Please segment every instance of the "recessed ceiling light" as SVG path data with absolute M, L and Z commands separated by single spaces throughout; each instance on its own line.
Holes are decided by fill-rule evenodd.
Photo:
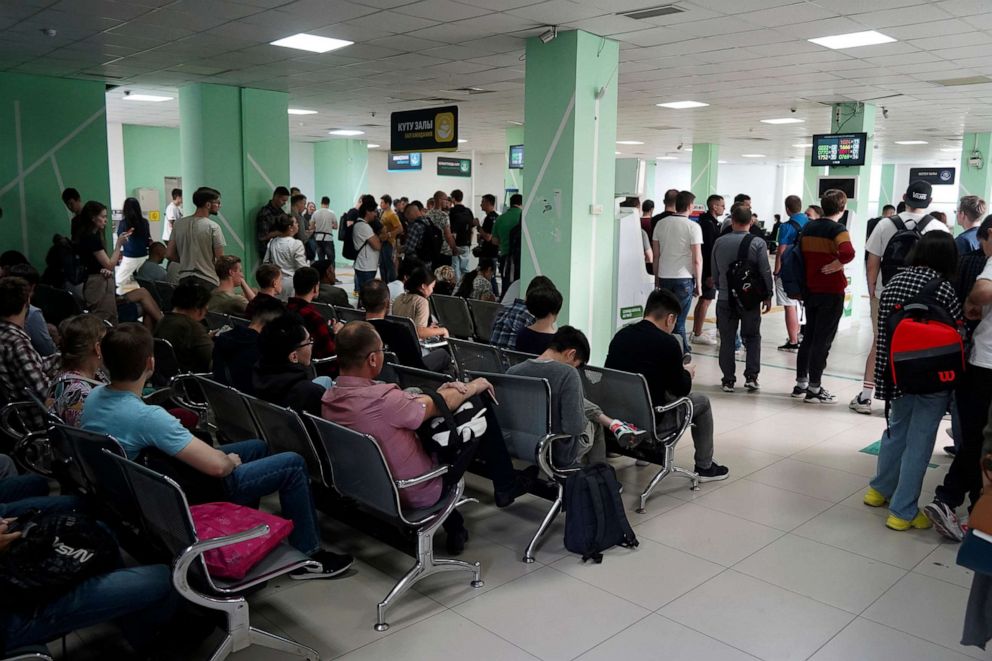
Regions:
M 300 109 L 294 108 L 288 108 L 288 114 L 293 115 L 307 115 L 318 114 L 318 112 L 313 110 Z
M 338 129 L 327 132 L 331 135 L 342 136 L 354 136 L 363 135 L 364 131 L 359 130 L 341 129 Z
M 466 143 L 469 141 L 466 139 L 458 139 L 458 143 Z
M 792 145 L 793 147 L 800 148 L 810 148 L 812 147 L 812 143 L 797 143 Z
M 895 144 L 902 145 L 923 145 L 928 144 L 928 141 L 918 140 L 905 140 L 901 141 L 895 141 Z
M 833 49 L 841 49 L 888 43 L 895 42 L 895 39 L 874 30 L 808 39 L 809 42 Z
M 658 156 L 657 155 L 656 160 L 677 160 L 677 156 Z
M 660 107 L 675 109 L 688 109 L 708 106 L 709 104 L 703 102 L 691 101 L 675 101 L 677 102 L 658 103 L 657 106 Z
M 682 150 L 683 151 L 688 153 L 692 153 L 693 151 L 694 150 L 690 147 L 687 147 Z
M 622 153 L 623 152 L 617 151 L 615 151 L 615 155 L 621 155 Z
M 718 164 L 726 164 L 729 163 L 725 160 L 718 160 Z
M 346 40 L 336 39 L 303 33 L 299 33 L 288 37 L 271 42 L 271 45 L 303 50 L 316 53 L 324 53 L 345 47 L 354 43 Z
M 134 93 L 123 96 L 124 100 L 151 102 L 161 102 L 173 100 L 174 97 L 146 94 L 132 94 Z
M 788 124 L 804 123 L 805 120 L 797 118 L 775 118 L 773 119 L 767 119 L 759 120 L 763 123 L 775 125 Z
M 380 146 L 381 145 L 377 144 L 370 143 L 366 145 L 368 149 L 379 148 Z
M 945 148 L 941 148 L 940 151 L 943 152 L 957 152 L 961 151 L 961 147 L 947 147 Z
M 631 140 L 619 140 L 618 139 L 617 144 L 626 145 L 641 145 L 645 144 L 641 141 Z
M 742 157 L 747 158 L 764 158 L 767 156 L 764 154 L 742 154 Z

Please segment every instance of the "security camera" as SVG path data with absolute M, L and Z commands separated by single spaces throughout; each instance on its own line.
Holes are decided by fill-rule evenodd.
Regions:
M 887 108 L 883 106 L 882 109 L 882 115 L 884 119 L 887 119 L 888 117 L 888 110 Z
M 790 112 L 795 113 L 797 112 L 797 107 L 794 105 L 790 107 Z
M 539 39 L 546 44 L 551 42 L 557 37 L 558 33 L 558 26 L 550 26 L 545 32 L 539 35 Z
M 44 28 L 40 31 L 46 36 L 52 38 L 57 35 L 57 30 L 53 28 Z
M 676 149 L 679 151 L 683 150 L 684 144 L 685 143 L 681 142 L 677 145 Z
M 132 93 L 131 92 L 130 90 L 124 90 L 123 94 L 125 95 L 123 96 L 128 96 Z

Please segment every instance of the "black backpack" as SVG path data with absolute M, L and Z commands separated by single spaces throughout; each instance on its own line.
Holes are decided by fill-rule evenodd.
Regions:
M 750 244 L 757 237 L 748 233 L 742 240 L 739 247 L 736 260 L 731 263 L 727 275 L 727 283 L 733 302 L 739 311 L 755 310 L 768 296 L 764 281 L 756 263 L 749 259 L 749 252 Z
M 342 249 L 342 255 L 345 259 L 352 260 L 357 259 L 361 249 L 364 248 L 364 244 L 359 248 L 355 248 L 353 239 L 354 227 L 358 221 L 353 221 L 345 220 L 342 224 L 341 237 L 343 242 Z
M 442 254 L 442 246 L 445 240 L 442 230 L 428 218 L 423 216 L 414 221 L 424 224 L 425 228 L 419 245 L 416 251 L 416 256 L 424 263 L 434 264 L 438 262 Z
M 602 552 L 614 546 L 636 547 L 639 543 L 627 519 L 620 493 L 620 487 L 613 466 L 601 463 L 583 468 L 566 479 L 564 499 L 566 518 L 564 543 L 567 550 L 581 555 L 583 562 L 590 559 L 598 564 L 602 562 Z
M 52 241 L 52 245 L 45 257 L 46 269 L 42 279 L 44 283 L 63 290 L 67 282 L 73 285 L 79 285 L 85 282 L 88 274 L 83 266 L 78 251 L 69 238 L 59 234 L 54 234 Z
M 882 285 L 886 285 L 896 274 L 908 267 L 909 255 L 921 237 L 926 227 L 934 218 L 928 214 L 916 222 L 913 229 L 908 229 L 901 217 L 895 216 L 890 219 L 896 228 L 896 232 L 890 239 L 884 249 L 881 262 Z

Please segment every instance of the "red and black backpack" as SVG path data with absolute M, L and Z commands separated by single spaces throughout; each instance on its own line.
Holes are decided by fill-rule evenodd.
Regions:
M 903 392 L 909 394 L 927 394 L 951 390 L 955 388 L 964 374 L 966 359 L 963 340 L 958 328 L 958 324 L 936 298 L 936 293 L 942 281 L 941 277 L 934 277 L 922 288 L 918 294 L 903 304 L 896 305 L 888 320 L 890 368 L 894 384 Z

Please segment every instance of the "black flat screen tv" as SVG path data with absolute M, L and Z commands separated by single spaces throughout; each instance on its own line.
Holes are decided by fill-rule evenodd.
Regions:
M 812 148 L 811 167 L 834 166 L 860 166 L 865 165 L 867 145 L 867 133 L 859 133 L 833 134 L 818 134 L 812 136 Z
M 524 145 L 511 145 L 509 148 L 509 158 L 508 169 L 523 169 L 524 165 Z

